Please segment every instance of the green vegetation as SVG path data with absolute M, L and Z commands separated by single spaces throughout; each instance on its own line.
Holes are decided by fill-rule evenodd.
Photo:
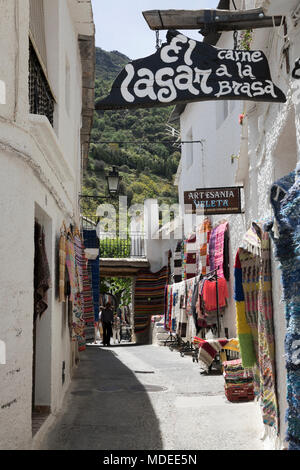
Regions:
M 160 203 L 172 204 L 177 201 L 177 189 L 173 184 L 173 179 L 176 172 L 180 158 L 180 150 L 170 142 L 173 138 L 166 132 L 166 124 L 173 108 L 167 107 L 161 108 L 107 111 L 99 111 L 95 112 L 94 124 L 92 132 L 91 145 L 87 167 L 84 173 L 82 193 L 94 196 L 107 195 L 105 174 L 113 165 L 117 166 L 122 177 L 120 194 L 128 196 L 128 205 L 136 203 L 143 203 L 145 198 L 157 198 Z M 121 70 L 131 59 L 116 51 L 108 52 L 96 47 L 96 102 L 108 94 L 113 81 Z M 82 200 L 83 214 L 94 214 L 98 203 L 94 200 Z M 138 141 L 138 144 L 105 144 L 98 142 L 111 142 Z
M 132 278 L 103 278 L 100 282 L 100 293 L 109 293 L 114 295 L 117 301 L 117 305 L 121 307 L 123 306 L 127 306 L 131 304 L 132 298 Z

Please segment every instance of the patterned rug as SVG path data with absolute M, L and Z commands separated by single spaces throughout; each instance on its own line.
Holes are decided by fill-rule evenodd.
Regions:
M 225 259 L 229 258 L 227 252 L 225 255 L 225 247 L 228 248 L 228 247 L 225 243 L 225 234 L 228 230 L 228 222 L 221 223 L 212 230 L 210 237 L 209 246 L 209 253 L 210 271 L 217 269 L 217 273 L 219 277 L 224 277 L 228 279 L 227 265 L 225 269 Z M 225 274 L 224 270 L 226 272 L 226 276 Z
M 276 377 L 274 331 L 271 275 L 270 244 L 268 233 L 264 232 L 258 224 L 253 223 L 250 229 L 246 234 L 236 256 L 235 273 L 235 294 L 237 318 L 237 330 L 243 367 L 253 369 L 256 394 L 260 399 L 264 424 L 274 429 L 277 435 L 279 430 L 278 408 L 276 392 Z
M 287 379 L 287 402 L 288 406 L 286 414 L 287 428 L 287 434 L 286 438 L 289 445 L 289 450 L 300 450 L 300 297 L 299 293 L 300 273 L 300 170 L 298 165 L 296 170 L 278 181 L 271 187 L 271 203 L 274 211 L 275 217 L 274 221 L 267 225 L 275 244 L 276 250 L 276 255 L 280 263 L 281 267 L 283 291 L 283 298 L 285 303 L 286 319 L 286 331 L 285 344 Z
M 199 229 L 200 246 L 199 257 L 199 265 L 201 268 L 201 273 L 204 275 L 208 273 L 210 269 L 209 254 L 209 244 L 211 233 L 212 228 L 211 221 L 209 218 L 205 218 Z
M 84 326 L 83 335 L 86 341 L 94 341 L 95 334 L 94 323 L 94 308 L 92 294 L 91 278 L 88 271 L 87 263 L 87 259 L 85 258 L 84 249 L 85 247 L 81 238 L 79 235 L 75 235 L 74 239 L 75 253 L 76 264 L 78 269 L 80 283 L 82 287 L 80 291 L 80 297 L 82 313 L 82 318 Z
M 166 266 L 156 273 L 152 273 L 148 270 L 144 270 L 138 273 L 135 284 L 135 300 L 134 304 L 135 326 L 135 332 L 138 333 L 147 329 L 152 315 L 164 315 L 165 299 L 165 287 L 168 281 L 168 268 Z

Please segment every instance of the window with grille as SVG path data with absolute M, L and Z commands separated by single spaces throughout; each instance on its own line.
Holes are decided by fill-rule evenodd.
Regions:
M 43 115 L 47 117 L 51 125 L 53 126 L 54 105 L 55 101 L 42 68 L 37 55 L 30 40 L 29 43 L 30 43 L 29 50 L 29 95 L 30 113 L 33 114 Z

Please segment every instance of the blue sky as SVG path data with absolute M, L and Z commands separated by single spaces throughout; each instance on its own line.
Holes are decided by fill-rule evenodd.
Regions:
M 94 15 L 94 20 L 96 27 L 96 45 L 107 51 L 117 50 L 126 55 L 131 59 L 141 58 L 149 55 L 155 52 L 155 32 L 150 30 L 142 14 L 142 11 L 156 9 L 190 9 L 215 8 L 220 0 L 92 0 Z M 192 31 L 187 31 L 181 30 L 184 34 L 201 41 L 202 37 L 196 30 Z M 166 31 L 160 31 L 160 39 L 165 40 Z

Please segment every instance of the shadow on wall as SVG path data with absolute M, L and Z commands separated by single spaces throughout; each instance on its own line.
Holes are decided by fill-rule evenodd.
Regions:
M 145 388 L 137 379 L 130 369 L 123 365 L 113 350 L 105 350 L 95 346 L 90 346 L 86 351 L 81 353 L 79 366 L 74 375 L 72 383 L 64 402 L 62 412 L 39 449 L 47 450 L 142 450 L 163 449 L 159 424 Z

